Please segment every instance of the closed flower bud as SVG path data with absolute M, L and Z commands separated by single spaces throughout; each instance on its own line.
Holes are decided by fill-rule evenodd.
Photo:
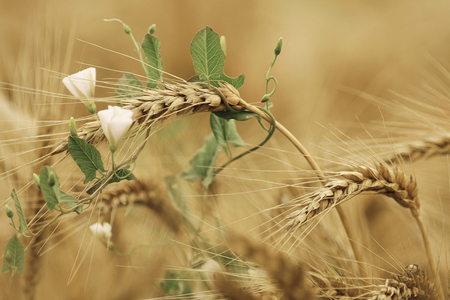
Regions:
M 56 175 L 52 172 L 50 172 L 48 179 L 48 184 L 51 186 L 49 187 L 53 187 L 56 183 Z
M 74 119 L 75 118 L 71 117 L 69 123 L 69 127 L 70 135 L 73 137 L 78 137 L 76 124 Z
M 156 30 L 156 24 L 154 24 L 150 26 L 148 30 L 149 35 L 150 34 L 153 34 Z
M 131 29 L 128 25 L 124 24 L 123 23 L 123 28 L 125 32 L 125 33 L 129 35 L 131 33 Z
M 261 102 L 266 102 L 270 100 L 270 94 L 266 94 L 262 97 Z
M 7 250 L 4 256 L 4 260 L 5 264 L 11 264 L 12 262 L 12 256 L 9 250 Z
M 40 177 L 35 173 L 33 173 L 33 177 L 38 188 L 40 188 Z
M 131 126 L 133 122 L 132 115 L 133 117 L 133 113 L 131 110 L 122 108 L 117 106 L 109 106 L 107 110 L 103 110 L 98 112 L 98 114 L 101 124 L 102 129 L 105 135 L 109 142 L 111 151 L 114 152 L 117 148 L 119 140 L 125 135 Z
M 226 40 L 225 36 L 221 36 L 220 38 L 220 42 L 221 48 L 224 54 L 226 55 L 226 50 L 227 46 L 226 44 Z
M 275 55 L 278 56 L 281 52 L 282 48 L 282 44 L 283 40 L 281 36 L 278 41 L 274 50 Z
M 96 107 L 95 103 L 91 100 L 94 96 L 95 92 L 96 74 L 96 69 L 91 67 L 66 77 L 63 79 L 63 83 L 72 94 L 83 102 L 91 113 L 94 114 L 96 111 Z
M 112 237 L 111 226 L 109 223 L 104 222 L 103 224 L 98 223 L 92 224 L 89 228 L 94 235 L 106 246 L 108 250 L 113 250 L 114 246 L 110 239 Z
M 12 218 L 14 217 L 14 213 L 12 209 L 7 205 L 5 205 L 6 216 L 7 214 L 8 218 Z

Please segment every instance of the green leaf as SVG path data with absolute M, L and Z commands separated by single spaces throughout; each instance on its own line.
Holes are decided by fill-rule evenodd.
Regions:
M 142 48 L 146 57 L 146 61 L 147 65 L 146 67 L 147 83 L 147 88 L 155 88 L 158 82 L 162 82 L 162 74 L 163 66 L 162 59 L 160 54 L 161 46 L 159 39 L 152 35 L 146 34 L 142 43 Z
M 205 139 L 204 145 L 197 151 L 190 163 L 189 169 L 184 172 L 180 175 L 184 179 L 192 182 L 200 180 L 203 180 L 203 185 L 206 189 L 212 181 L 214 177 L 214 166 L 217 156 L 218 152 L 220 151 L 221 147 L 217 142 L 213 134 L 209 134 Z
M 204 80 L 208 82 L 211 80 L 218 79 L 223 72 L 225 57 L 220 45 L 220 38 L 211 28 L 207 27 L 199 31 L 194 37 L 191 43 L 190 50 L 194 65 L 194 68 L 201 80 Z
M 25 251 L 23 246 L 20 241 L 15 234 L 10 240 L 5 248 L 5 252 L 3 261 L 3 265 L 1 271 L 2 273 L 9 272 L 23 274 L 25 258 Z
M 226 150 L 227 156 L 231 157 L 230 156 L 230 155 L 227 142 L 228 141 L 229 133 L 229 128 L 228 121 L 224 119 L 220 118 L 213 114 L 210 114 L 210 125 L 213 133 L 219 145 Z
M 54 209 L 56 205 L 58 205 L 60 201 L 60 186 L 58 178 L 55 173 L 53 169 L 48 166 L 44 166 L 41 170 L 39 177 L 40 177 L 40 188 L 46 201 L 47 206 L 50 211 Z M 54 174 L 55 181 L 52 187 L 49 183 L 50 174 Z
M 229 122 L 228 120 L 229 129 L 229 133 L 228 142 L 229 142 L 235 147 L 240 147 L 245 145 L 245 143 L 242 139 L 237 131 L 235 122 L 234 120 L 230 120 Z
M 132 172 L 128 170 L 117 170 L 116 173 L 119 176 L 114 175 L 114 177 L 109 180 L 105 187 L 110 183 L 119 182 L 122 180 L 137 180 L 137 179 L 133 173 L 132 175 Z M 103 178 L 99 180 L 88 189 L 87 194 L 91 194 L 90 195 L 94 193 L 100 188 L 103 183 L 105 179 L 106 178 Z
M 243 74 L 237 78 L 233 78 L 226 76 L 223 72 L 225 59 L 225 55 L 220 44 L 220 38 L 218 34 L 213 31 L 210 27 L 207 27 L 199 31 L 194 37 L 191 43 L 190 50 L 193 61 L 195 71 L 197 72 L 199 80 L 218 87 L 220 82 L 225 81 L 233 85 L 236 89 L 240 88 L 243 84 L 245 77 Z
M 69 207 L 74 207 L 78 204 L 78 200 L 74 198 L 62 191 L 60 191 L 61 195 L 60 199 L 60 203 L 61 203 Z M 83 207 L 82 206 L 78 206 L 75 211 L 78 215 L 82 213 L 83 209 Z
M 116 182 L 119 182 L 123 180 L 137 180 L 137 179 L 134 174 L 130 171 L 121 169 L 122 170 L 117 170 L 116 173 L 112 179 L 108 182 L 108 184 Z
M 105 172 L 100 152 L 92 145 L 87 144 L 85 140 L 75 137 L 69 136 L 68 147 L 70 154 L 81 170 L 85 174 L 86 178 L 84 184 L 96 178 L 96 172 L 99 171 Z
M 24 215 L 20 202 L 16 193 L 14 189 L 13 189 L 11 193 L 11 197 L 13 198 L 18 216 L 19 218 L 19 232 L 23 235 L 25 235 L 25 230 L 26 230 L 30 231 L 27 225 L 26 219 L 25 219 Z
M 237 89 L 241 88 L 243 86 L 245 78 L 245 75 L 240 75 L 239 77 L 235 78 L 229 77 L 223 73 L 222 73 L 219 78 L 219 80 L 227 82 L 233 86 Z
M 133 75 L 129 73 L 125 73 L 122 77 L 118 82 L 117 87 L 116 85 L 115 96 L 117 98 L 132 98 L 139 97 L 143 95 L 143 87 L 141 82 Z
M 181 181 L 179 176 L 167 176 L 163 178 L 168 188 L 168 194 L 173 206 L 177 208 L 182 214 L 182 216 L 187 216 L 187 214 L 186 213 L 190 211 L 189 208 L 189 204 L 184 194 Z
M 258 117 L 259 116 L 255 113 L 251 112 L 247 110 L 242 110 L 234 112 L 228 110 L 225 110 L 221 111 L 217 111 L 212 113 L 219 117 L 227 120 L 234 119 L 238 121 L 246 121 L 254 117 Z

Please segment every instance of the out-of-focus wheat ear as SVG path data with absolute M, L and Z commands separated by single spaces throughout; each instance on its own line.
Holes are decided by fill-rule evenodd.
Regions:
M 450 134 L 446 134 L 441 136 L 429 137 L 425 139 L 406 144 L 405 146 L 394 149 L 395 152 L 393 156 L 384 161 L 389 164 L 395 163 L 410 162 L 414 162 L 423 159 L 428 159 L 437 156 L 450 154 Z
M 217 290 L 219 290 L 227 299 L 232 300 L 257 300 L 258 298 L 247 292 L 241 287 L 231 278 L 223 273 L 214 273 L 214 284 Z
M 336 276 L 321 274 L 314 272 L 309 272 L 308 274 L 315 286 L 317 291 L 316 294 L 318 297 L 326 299 L 355 299 L 359 296 L 367 293 L 368 289 L 364 287 L 356 286 L 350 282 L 347 281 L 345 277 L 340 276 Z
M 121 100 L 123 108 L 133 110 L 133 121 L 135 125 L 131 134 L 133 134 L 150 127 L 157 121 L 161 121 L 172 116 L 186 115 L 192 113 L 221 111 L 227 108 L 224 102 L 226 100 L 230 107 L 236 110 L 244 109 L 241 104 L 242 100 L 238 92 L 230 85 L 226 83 L 216 90 L 210 90 L 194 83 L 184 83 L 174 84 L 164 83 L 164 90 L 154 89 L 146 90 L 142 97 L 126 99 Z M 99 121 L 91 121 L 81 126 L 78 130 L 78 136 L 90 144 L 96 144 L 106 139 L 104 135 Z M 56 154 L 66 151 L 68 143 L 66 138 L 58 144 L 52 154 Z M 225 97 L 223 100 L 221 96 Z
M 155 181 L 145 180 L 141 181 L 135 180 L 130 181 L 123 181 L 117 184 L 112 184 L 105 188 L 102 194 L 102 204 L 100 207 L 100 218 L 115 208 L 122 206 L 139 205 L 144 205 L 153 211 L 159 216 L 166 226 L 176 233 L 180 231 L 182 223 L 178 210 L 171 205 L 164 183 Z
M 380 285 L 373 291 L 368 299 L 374 300 L 407 299 L 415 299 L 430 300 L 439 299 L 435 285 L 430 282 L 429 281 L 425 273 L 419 269 L 417 265 L 410 265 L 405 268 L 402 274 L 395 274 L 393 279 L 387 279 L 384 285 Z
M 277 253 L 265 245 L 252 240 L 242 235 L 235 233 L 230 233 L 226 238 L 226 240 L 231 249 L 235 250 L 238 254 L 243 256 L 247 260 L 255 263 L 266 269 L 270 276 L 274 278 L 278 284 L 284 295 L 283 299 L 292 300 L 302 300 L 313 299 L 313 293 L 311 289 L 308 285 L 304 268 L 280 253 Z

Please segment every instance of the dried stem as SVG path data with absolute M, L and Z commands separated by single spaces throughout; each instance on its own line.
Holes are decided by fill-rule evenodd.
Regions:
M 363 264 L 363 257 L 358 244 L 357 244 L 355 235 L 351 225 L 348 220 L 343 209 L 339 206 L 336 206 L 336 209 L 339 215 L 341 221 L 346 232 L 355 256 L 357 262 L 361 277 L 368 278 L 368 275 Z M 325 177 L 323 173 L 318 165 L 314 159 L 303 145 L 295 138 L 290 131 L 277 121 L 275 121 L 275 125 L 278 130 L 295 146 L 308 162 L 313 170 L 315 171 L 317 176 L 324 186 L 326 182 Z M 263 112 L 258 108 L 250 104 L 245 103 L 243 107 L 257 114 L 266 120 L 267 122 L 272 123 L 272 120 Z

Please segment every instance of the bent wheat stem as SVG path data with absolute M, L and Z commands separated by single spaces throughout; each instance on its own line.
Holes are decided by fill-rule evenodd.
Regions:
M 275 124 L 273 124 L 299 151 L 307 161 L 315 172 L 317 176 L 323 185 L 327 184 L 326 183 L 325 177 L 322 171 L 314 159 L 303 145 L 296 139 L 294 135 L 281 124 L 275 120 Z M 344 210 L 340 206 L 336 206 L 336 209 L 339 215 L 342 224 L 346 232 L 356 259 L 360 273 L 361 277 L 368 278 L 368 275 L 363 264 L 363 257 L 356 242 L 356 238 L 352 228 L 346 216 Z M 242 101 L 242 106 L 252 112 L 256 113 L 268 122 L 271 123 L 274 121 L 270 118 L 258 108 L 252 105 Z

